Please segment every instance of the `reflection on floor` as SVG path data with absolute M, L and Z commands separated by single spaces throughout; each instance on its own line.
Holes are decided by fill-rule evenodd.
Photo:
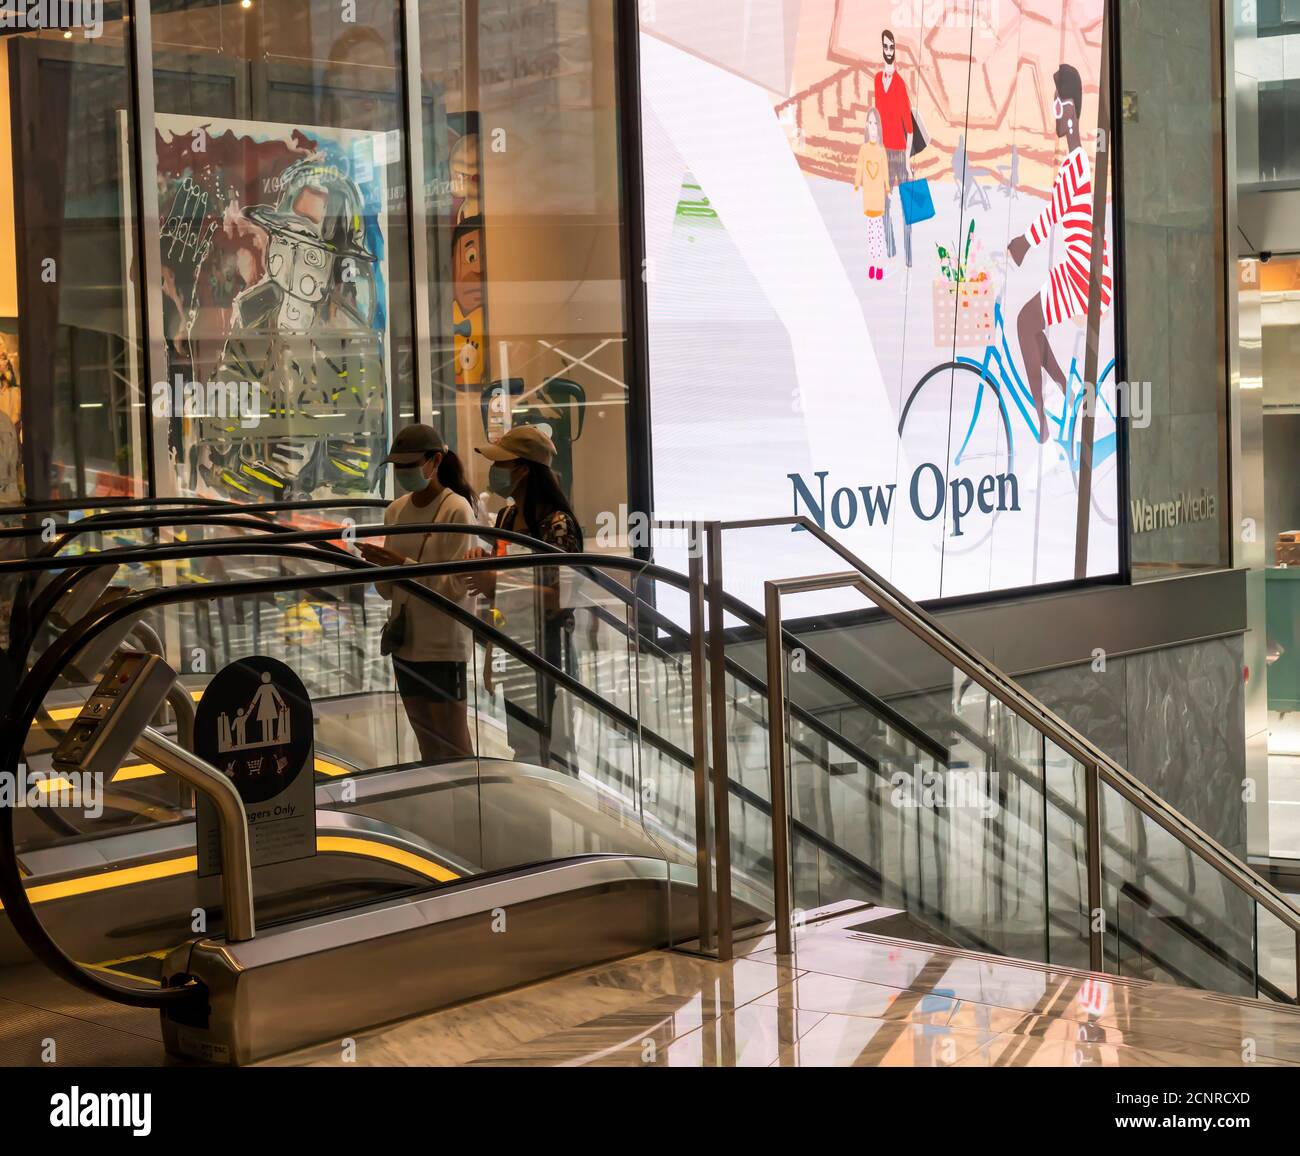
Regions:
M 778 958 L 769 939 L 742 945 L 743 956 L 727 964 L 675 953 L 655 952 L 583 971 L 279 1059 L 280 1065 L 679 1066 L 1205 1066 L 1300 1065 L 1300 1009 L 1140 982 L 1020 963 L 870 935 L 854 927 L 868 926 L 861 910 L 801 930 L 793 957 Z

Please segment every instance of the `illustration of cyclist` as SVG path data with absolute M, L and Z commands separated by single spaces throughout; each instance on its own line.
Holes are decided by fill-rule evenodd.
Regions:
M 1045 244 L 1058 224 L 1061 228 L 1065 257 L 1053 266 L 1041 290 L 1026 303 L 1019 314 L 1017 328 L 1028 382 L 1036 406 L 1039 442 L 1044 444 L 1050 439 L 1043 394 L 1044 368 L 1065 394 L 1068 380 L 1053 352 L 1047 334 L 1047 328 L 1087 314 L 1093 243 L 1093 193 L 1091 164 L 1081 143 L 1079 118 L 1084 87 L 1078 70 L 1063 63 L 1054 75 L 1055 95 L 1053 105 L 1056 135 L 1064 138 L 1070 148 L 1055 177 L 1049 204 L 1024 234 L 1011 239 L 1007 251 L 1019 267 L 1031 249 Z M 1101 283 L 1101 307 L 1104 315 L 1111 301 L 1112 285 L 1108 254 L 1103 243 Z

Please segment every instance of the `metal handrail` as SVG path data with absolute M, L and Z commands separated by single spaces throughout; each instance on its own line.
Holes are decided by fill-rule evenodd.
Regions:
M 248 822 L 243 800 L 232 780 L 211 765 L 196 757 L 190 750 L 151 728 L 147 728 L 132 746 L 136 752 L 179 778 L 195 791 L 209 798 L 217 814 L 221 863 L 224 931 L 228 942 L 241 942 L 253 939 L 255 935 L 251 855 Z
M 379 568 L 340 552 L 338 560 L 344 571 L 289 578 L 277 577 L 213 584 L 202 589 L 203 598 L 310 589 L 314 586 L 393 583 L 419 598 L 426 598 L 472 629 L 491 630 L 469 611 L 422 585 L 422 580 L 453 574 L 515 570 L 562 565 L 578 568 L 606 568 L 651 576 L 686 586 L 686 581 L 671 571 L 633 559 L 585 554 L 529 554 Z M 12 808 L 0 808 L 0 898 L 15 929 L 37 957 L 59 976 L 94 994 L 139 1007 L 158 1007 L 195 998 L 194 985 L 149 992 L 126 988 L 84 971 L 50 936 L 35 913 L 21 880 L 15 845 Z M 193 600 L 198 592 L 184 587 L 172 587 L 123 599 L 89 614 L 61 636 L 21 683 L 0 736 L 0 770 L 12 774 L 22 752 L 22 738 L 62 667 L 93 636 L 121 620 L 153 608 Z M 320 557 L 311 547 L 267 541 L 261 548 L 288 556 Z M 554 670 L 556 681 L 581 697 L 588 688 L 562 671 Z M 498 642 L 527 662 L 527 648 L 500 634 Z M 156 761 L 176 753 L 155 741 L 151 747 Z M 236 936 L 252 936 L 252 918 L 233 929 Z M 238 869 L 241 859 L 237 846 L 231 846 L 231 861 Z M 697 768 L 706 764 L 698 751 L 693 760 Z M 636 727 L 636 719 L 625 714 L 625 725 Z M 602 704 L 611 714 L 618 710 L 611 704 Z
M 58 530 L 78 532 L 152 528 L 163 518 L 203 513 L 217 517 L 226 514 L 258 517 L 271 524 L 274 516 L 281 513 L 322 511 L 332 509 L 381 509 L 389 504 L 385 499 L 363 498 L 349 500 L 317 499 L 277 503 L 237 503 L 219 499 L 157 498 L 135 502 L 104 505 L 97 502 L 55 504 L 49 508 L 33 506 L 14 507 L 12 512 L 0 506 L 0 517 L 20 515 L 47 518 L 59 513 L 71 513 L 77 510 L 97 510 L 102 511 L 74 521 L 57 524 Z M 0 528 L 0 540 L 32 537 L 45 532 L 45 527 L 17 526 Z M 151 506 L 167 507 L 150 511 Z
M 1284 895 L 1114 761 L 1107 754 L 1025 691 L 1016 681 L 951 635 L 938 621 L 804 515 L 787 517 L 722 523 L 722 530 L 788 526 L 807 531 L 853 567 L 852 572 L 766 583 L 769 678 L 769 694 L 779 687 L 781 702 L 785 699 L 783 671 L 778 643 L 775 656 L 777 682 L 773 683 L 773 630 L 780 631 L 780 598 L 782 594 L 847 587 L 855 587 L 888 615 L 1086 768 L 1087 780 L 1089 904 L 1094 911 L 1100 907 L 1100 804 L 1097 787 L 1102 781 L 1287 926 L 1297 937 L 1297 977 L 1300 982 L 1300 914 Z M 1101 970 L 1099 932 L 1092 932 L 1093 970 Z
M 66 559 L 51 555 L 0 562 L 0 574 L 60 570 L 61 577 L 48 585 L 30 611 L 25 635 L 11 644 L 9 657 L 19 664 L 26 660 L 26 649 L 15 642 L 30 641 L 51 608 L 79 580 L 77 571 L 97 566 L 159 560 L 159 550 L 173 549 L 189 558 L 220 556 L 225 547 L 237 552 L 250 544 L 248 539 L 211 539 L 172 547 L 126 545 Z M 807 655 L 811 670 L 854 699 L 939 762 L 944 763 L 947 752 L 918 727 L 812 650 Z M 486 539 L 511 542 L 539 552 L 558 553 L 557 548 L 536 538 L 503 528 L 457 524 L 409 524 L 402 529 L 411 533 L 473 534 Z M 689 646 L 689 634 L 635 595 L 593 572 L 592 579 L 612 593 L 626 600 L 647 622 L 676 635 Z M 333 530 L 300 531 L 278 528 L 268 533 L 277 543 L 330 543 L 339 535 Z M 720 608 L 753 629 L 763 630 L 763 619 L 753 608 L 722 590 Z M 763 694 L 767 689 L 761 679 L 725 655 L 725 647 L 721 656 L 727 672 Z M 390 525 L 354 525 L 349 531 L 356 540 L 390 534 Z M 805 723 L 819 730 L 817 719 L 803 711 Z M 230 519 L 213 519 L 212 524 L 231 524 Z M 789 645 L 798 644 L 794 635 L 788 635 Z M 196 518 L 200 524 L 207 524 L 207 518 Z

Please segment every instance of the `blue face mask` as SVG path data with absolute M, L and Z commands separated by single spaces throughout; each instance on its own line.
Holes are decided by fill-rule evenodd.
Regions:
M 510 497 L 515 487 L 512 478 L 512 470 L 504 465 L 498 464 L 492 466 L 489 471 L 489 488 L 493 494 L 502 497 Z
M 416 466 L 395 469 L 394 473 L 397 484 L 405 491 L 409 493 L 418 493 L 427 489 L 430 484 L 430 479 L 424 475 L 422 467 Z

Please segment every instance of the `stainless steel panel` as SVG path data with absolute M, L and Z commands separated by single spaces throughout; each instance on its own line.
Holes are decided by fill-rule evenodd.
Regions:
M 200 940 L 177 951 L 165 962 L 164 977 L 192 976 L 209 988 L 210 1010 L 205 1024 L 163 1020 L 164 1039 L 171 1054 L 215 1063 L 244 1064 L 528 982 L 666 944 L 670 938 L 668 867 L 662 860 L 610 857 L 535 868 L 442 890 L 424 898 L 383 903 L 336 918 L 315 920 L 279 929 L 251 942 L 229 945 L 219 940 Z M 694 920 L 693 901 L 679 913 L 686 927 Z
M 1106 652 L 1108 659 L 1241 633 L 1247 628 L 1246 581 L 1243 572 L 1226 570 L 1128 586 L 1097 586 L 936 611 L 935 616 L 954 636 L 1012 676 L 1091 663 L 1098 647 Z M 817 653 L 848 670 L 861 670 L 863 654 L 874 655 L 872 691 L 886 698 L 942 683 L 951 675 L 942 659 L 918 647 L 913 638 L 891 619 L 883 618 L 866 623 L 818 629 Z M 762 641 L 728 643 L 728 655 L 760 675 L 765 670 Z

